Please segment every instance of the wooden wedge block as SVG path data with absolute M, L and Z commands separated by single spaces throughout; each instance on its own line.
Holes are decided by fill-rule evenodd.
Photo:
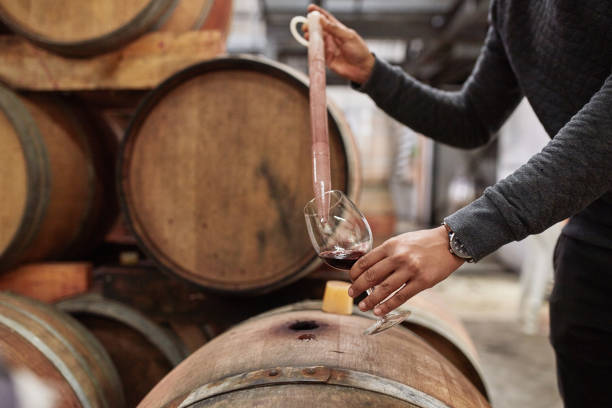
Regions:
M 46 302 L 54 302 L 58 300 L 87 292 L 90 288 L 92 272 L 92 264 L 84 262 L 73 262 L 71 263 L 37 263 L 24 265 L 4 273 L 0 274 L 0 291 L 8 291 Z

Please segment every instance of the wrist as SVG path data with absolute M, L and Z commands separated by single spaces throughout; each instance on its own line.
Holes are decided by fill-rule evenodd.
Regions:
M 474 258 L 470 255 L 462 241 L 460 239 L 452 229 L 446 222 L 443 222 L 442 227 L 445 231 L 448 237 L 448 241 L 449 245 L 448 248 L 450 253 L 456 257 L 466 262 L 471 263 L 475 262 Z
M 363 63 L 361 71 L 358 77 L 354 78 L 353 81 L 361 85 L 365 84 L 368 80 L 372 74 L 374 68 L 375 62 L 375 55 L 369 52 L 368 51 L 368 55 Z

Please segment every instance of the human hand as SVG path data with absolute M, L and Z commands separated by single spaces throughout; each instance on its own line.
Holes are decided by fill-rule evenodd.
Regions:
M 447 277 L 465 261 L 449 252 L 449 238 L 446 229 L 442 226 L 434 229 L 405 233 L 392 238 L 388 240 L 359 259 L 351 269 L 350 274 L 353 283 L 349 290 L 350 297 L 356 297 L 369 288 L 375 287 L 372 293 L 359 304 L 360 310 L 365 311 L 374 308 L 374 313 L 378 316 L 382 316 L 404 303 L 418 292 L 433 286 Z M 404 284 L 406 285 L 384 303 L 380 303 Z
M 308 12 L 318 11 L 322 14 L 321 23 L 324 35 L 326 64 L 333 71 L 339 75 L 357 83 L 362 84 L 366 82 L 370 75 L 374 66 L 375 59 L 369 50 L 364 40 L 353 30 L 347 27 L 339 21 L 331 14 L 325 10 L 312 4 L 308 6 Z M 305 38 L 309 40 L 308 25 L 304 24 L 302 28 Z

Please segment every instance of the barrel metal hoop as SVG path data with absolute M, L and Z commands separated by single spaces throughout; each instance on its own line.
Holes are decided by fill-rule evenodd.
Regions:
M 258 370 L 240 374 L 200 386 L 189 394 L 178 407 L 181 408 L 188 408 L 199 402 L 219 395 L 252 388 L 278 385 L 308 383 L 314 383 L 348 387 L 387 395 L 422 408 L 450 408 L 448 405 L 425 393 L 410 386 L 392 380 L 367 373 L 348 369 L 323 366 L 310 366 L 306 367 L 276 367 Z
M 113 319 L 140 332 L 149 342 L 158 348 L 174 367 L 187 357 L 179 350 L 177 346 L 165 332 L 161 328 L 154 324 L 145 316 L 139 312 L 120 303 L 98 296 L 86 295 L 81 297 L 65 300 L 56 304 L 59 309 L 70 314 L 76 314 L 83 313 Z
M 4 300 L 0 300 L 0 304 L 14 311 L 27 317 L 41 326 L 55 337 L 71 354 L 77 361 L 81 367 L 86 373 L 89 379 L 93 384 L 97 395 L 101 402 L 103 407 L 109 408 L 110 406 L 107 401 L 102 388 L 96 377 L 91 370 L 89 365 L 82 356 L 72 345 L 72 344 L 54 328 L 46 322 L 35 315 Z M 77 388 L 73 384 L 61 369 L 57 366 L 56 361 L 50 358 L 54 364 L 66 378 L 77 394 L 85 395 L 84 391 L 76 379 L 65 364 L 47 345 L 42 342 L 39 337 L 29 330 L 22 328 L 28 333 L 27 337 L 18 331 L 24 338 L 36 346 L 40 343 L 51 353 L 52 353 L 68 372 L 71 378 L 73 378 Z M 34 343 L 29 336 L 39 343 Z M 19 324 L 8 318 L 7 319 L 18 325 Z M 46 351 L 42 353 L 49 357 Z M 6 325 L 12 328 L 14 327 L 8 324 Z M 88 401 L 88 406 L 91 406 Z
M 75 393 L 80 402 L 84 408 L 93 408 L 93 406 L 76 378 L 62 359 L 37 336 L 19 323 L 1 314 L 0 315 L 0 322 L 12 330 L 16 332 L 22 337 L 34 346 L 54 365 L 69 384 Z

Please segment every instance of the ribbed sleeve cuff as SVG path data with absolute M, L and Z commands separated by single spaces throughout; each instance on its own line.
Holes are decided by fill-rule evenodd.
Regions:
M 477 261 L 496 250 L 503 245 L 515 240 L 513 233 L 503 216 L 493 202 L 487 195 L 491 191 L 485 191 L 485 194 L 470 204 L 449 216 L 444 219 L 445 223 L 453 230 L 458 238 L 464 245 L 469 254 Z

